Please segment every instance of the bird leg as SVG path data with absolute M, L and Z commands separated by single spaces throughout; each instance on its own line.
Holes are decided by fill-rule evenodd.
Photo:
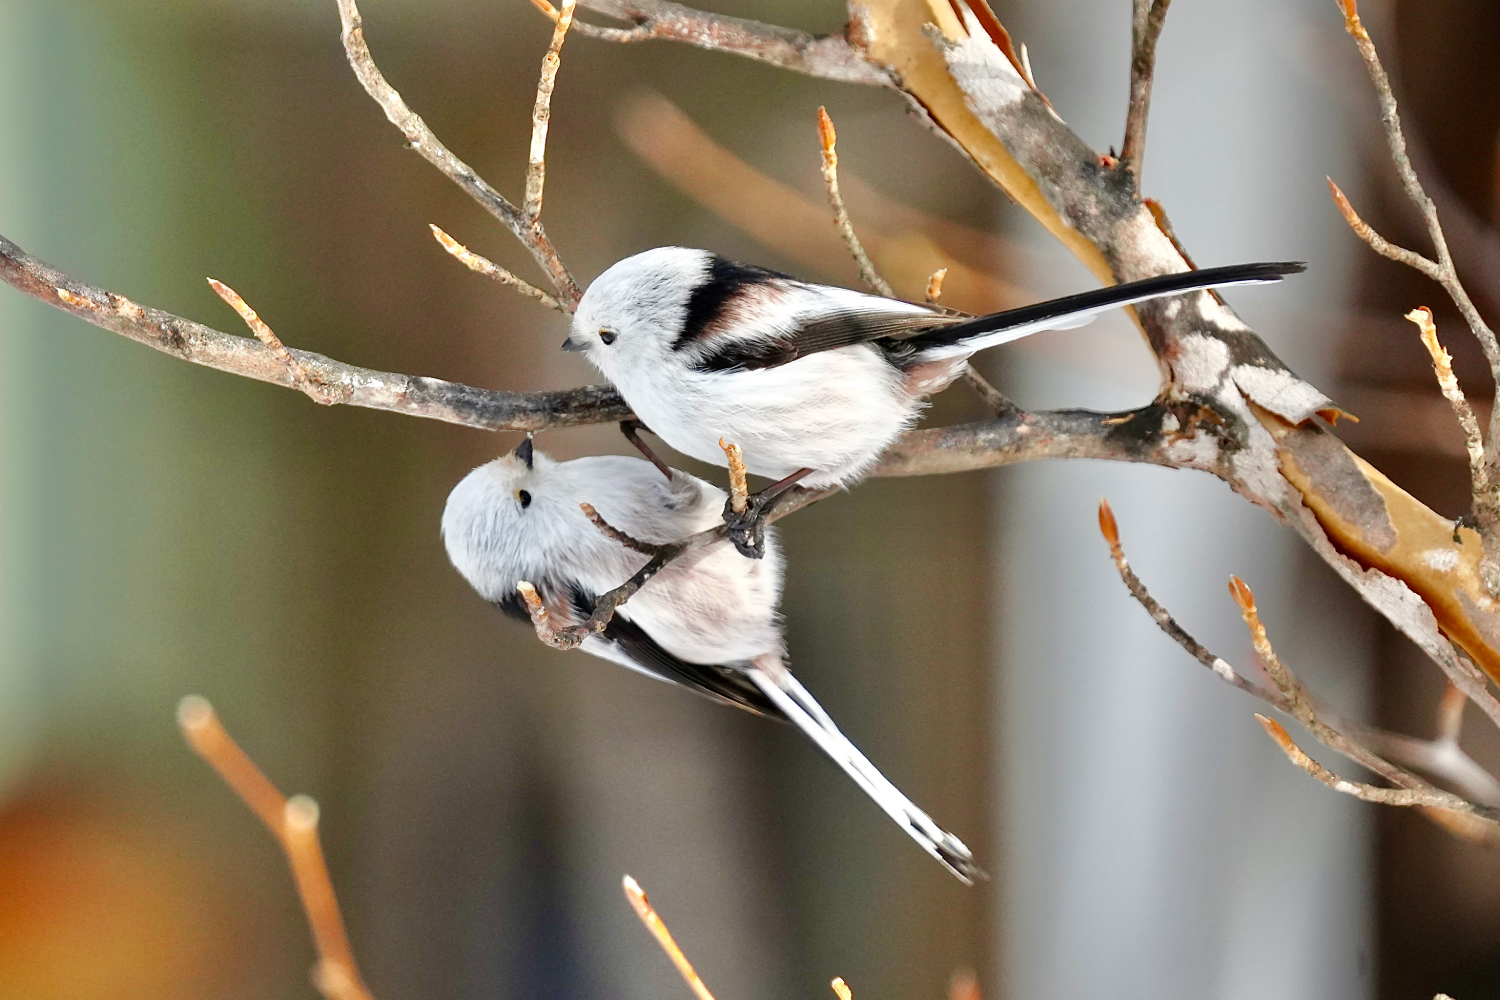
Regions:
M 733 497 L 726 503 L 723 516 L 728 530 L 728 537 L 740 553 L 748 558 L 757 559 L 764 557 L 765 525 L 780 501 L 791 495 L 798 482 L 813 472 L 812 468 L 804 468 L 767 487 L 758 493 L 748 497 L 743 511 L 735 511 Z
M 665 476 L 668 480 L 672 480 L 672 470 L 661 460 L 656 456 L 652 450 L 639 436 L 638 431 L 643 430 L 650 430 L 641 421 L 632 418 L 619 422 L 619 429 L 626 439 Z

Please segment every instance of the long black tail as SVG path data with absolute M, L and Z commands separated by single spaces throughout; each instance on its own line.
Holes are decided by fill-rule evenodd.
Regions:
M 921 357 L 934 359 L 970 353 L 1046 330 L 1070 328 L 1086 324 L 1102 312 L 1152 299 L 1228 285 L 1276 283 L 1285 276 L 1307 270 L 1303 262 L 1264 262 L 1196 270 L 1155 277 L 1076 294 L 976 318 L 909 338 L 902 343 Z

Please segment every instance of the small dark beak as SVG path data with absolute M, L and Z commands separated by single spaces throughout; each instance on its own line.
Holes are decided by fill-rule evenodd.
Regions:
M 582 352 L 586 350 L 586 344 L 576 340 L 571 336 L 562 343 L 561 347 L 563 351 L 572 352 Z
M 514 456 L 521 459 L 529 469 L 533 469 L 534 448 L 532 436 L 529 433 L 522 441 L 515 450 Z

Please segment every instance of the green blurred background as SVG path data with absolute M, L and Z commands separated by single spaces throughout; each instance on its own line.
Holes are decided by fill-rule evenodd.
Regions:
M 207 695 L 249 752 L 284 789 L 312 793 L 365 977 L 382 1000 L 402 997 L 674 997 L 683 989 L 619 896 L 628 871 L 649 893 L 721 1000 L 822 995 L 843 974 L 861 997 L 940 998 L 955 968 L 970 968 L 999 996 L 1370 996 L 1495 983 L 1494 863 L 1416 819 L 1338 801 L 1288 768 L 1253 729 L 1249 708 L 1154 632 L 1121 593 L 1090 531 L 1104 489 L 1140 535 L 1159 586 L 1239 663 L 1250 660 L 1219 586 L 1258 567 L 1294 663 L 1384 720 L 1424 732 L 1436 686 L 1266 518 L 1206 480 L 1157 470 L 1005 471 L 917 481 L 874 481 L 788 520 L 788 638 L 799 673 L 887 775 L 976 848 L 997 879 L 978 891 L 961 888 L 794 734 L 579 655 L 558 655 L 481 603 L 445 563 L 436 524 L 447 489 L 516 438 L 344 407 L 181 363 L 0 289 L 0 351 L 13 375 L 0 399 L 0 998 L 307 996 L 311 951 L 283 862 L 251 817 L 179 741 L 172 709 L 182 694 Z M 344 64 L 333 0 L 0 0 L 0 232 L 69 274 L 219 328 L 243 332 L 202 279 L 211 274 L 239 290 L 290 345 L 374 368 L 503 388 L 561 387 L 594 380 L 577 357 L 560 355 L 557 316 L 461 269 L 430 240 L 428 223 L 529 277 L 531 263 L 480 209 L 404 147 Z M 1246 302 L 1246 314 L 1298 368 L 1349 393 L 1387 391 L 1370 357 L 1416 372 L 1384 414 L 1433 396 L 1398 326 L 1366 320 L 1410 307 L 1391 273 L 1359 257 L 1321 200 L 1321 174 L 1384 192 L 1373 118 L 1333 9 L 1279 1 L 1255 12 L 1178 0 L 1164 40 L 1162 81 L 1146 177 L 1199 259 L 1306 256 L 1322 279 L 1289 301 Z M 1073 291 L 1089 279 L 893 96 L 670 45 L 569 40 L 554 102 L 546 215 L 552 236 L 582 281 L 627 253 L 668 242 L 851 284 L 852 267 L 756 242 L 665 182 L 619 136 L 622 109 L 651 89 L 676 102 L 705 132 L 763 171 L 821 204 L 814 113 L 825 103 L 839 125 L 844 168 L 907 206 L 940 243 L 946 222 L 1010 238 L 968 247 L 966 261 L 1038 295 Z M 367 35 L 380 66 L 412 105 L 481 174 L 518 197 L 536 72 L 551 27 L 523 0 L 365 0 Z M 1121 0 L 998 5 L 1031 51 L 1041 87 L 1098 147 L 1115 139 L 1123 106 L 1129 6 Z M 1123 322 L 985 363 L 1024 403 L 1138 404 L 1153 391 L 1153 365 Z M 1455 183 L 1483 234 L 1495 221 L 1494 78 L 1478 45 L 1420 96 L 1439 168 L 1490 157 L 1478 181 Z M 1463 466 L 1435 433 L 1385 449 L 1408 487 L 1457 509 Z M 1455 40 L 1500 39 L 1487 3 L 1430 2 L 1410 32 L 1425 52 L 1466 52 Z M 839 31 L 837 2 L 723 1 L 715 8 L 815 31 Z M 544 433 L 538 446 L 558 456 L 626 449 L 611 428 Z M 1452 858 L 1441 877 L 1423 879 L 1421 927 L 1392 873 Z M 960 386 L 935 406 L 938 421 L 980 418 L 979 404 Z M 1138 741 L 1143 730 L 1173 733 L 1165 746 Z

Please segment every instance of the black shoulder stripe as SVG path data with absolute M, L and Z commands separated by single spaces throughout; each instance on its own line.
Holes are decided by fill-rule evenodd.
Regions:
M 696 342 L 723 312 L 726 305 L 747 287 L 766 284 L 778 280 L 795 280 L 788 274 L 732 261 L 713 255 L 705 281 L 689 297 L 683 329 L 674 344 L 674 349 L 681 350 Z
M 848 311 L 828 314 L 809 321 L 781 337 L 757 341 L 724 342 L 693 365 L 698 371 L 723 372 L 771 368 L 787 364 L 808 355 L 864 343 L 890 341 L 894 343 L 878 345 L 890 350 L 895 342 L 956 323 L 959 319 L 938 313 Z

